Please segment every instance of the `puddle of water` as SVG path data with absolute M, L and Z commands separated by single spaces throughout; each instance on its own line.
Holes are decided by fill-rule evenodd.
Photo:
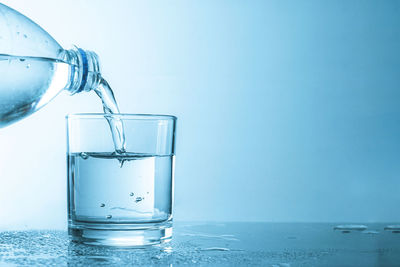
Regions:
M 280 263 L 276 264 L 273 264 L 272 267 L 288 267 L 292 266 L 288 263 Z
M 105 256 L 86 256 L 86 258 L 92 260 L 96 262 L 112 263 L 113 262 L 118 261 L 117 258 Z
M 220 235 L 216 235 L 200 233 L 183 233 L 180 235 L 185 236 L 199 237 L 215 239 L 220 239 L 228 241 L 239 241 L 239 239 L 235 238 L 234 235 L 226 235 L 228 234 Z
M 361 232 L 364 234 L 368 234 L 372 235 L 379 234 L 379 231 L 373 230 L 365 230 Z
M 385 227 L 384 226 L 384 230 L 391 231 L 400 231 L 400 225 L 389 225 Z
M 390 231 L 394 234 L 399 234 L 400 232 L 400 225 L 388 225 L 384 227 L 385 232 L 386 231 Z
M 368 227 L 364 225 L 350 224 L 346 225 L 339 225 L 334 227 L 333 229 L 336 230 L 344 232 L 359 231 L 363 231 L 367 230 Z

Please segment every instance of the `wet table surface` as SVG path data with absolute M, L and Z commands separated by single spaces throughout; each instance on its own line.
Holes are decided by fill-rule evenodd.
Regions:
M 335 224 L 283 223 L 175 223 L 173 241 L 164 244 L 140 249 L 113 248 L 89 246 L 70 242 L 66 231 L 0 231 L 0 266 L 119 266 L 176 266 L 187 265 L 216 266 L 400 266 L 400 231 L 391 229 L 384 230 L 388 224 L 366 224 L 348 229 L 339 227 Z

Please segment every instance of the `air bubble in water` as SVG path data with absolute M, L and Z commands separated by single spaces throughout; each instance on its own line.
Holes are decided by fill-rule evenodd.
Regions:
M 130 196 L 134 196 L 134 193 L 132 192 L 131 191 Z
M 141 197 L 137 197 L 135 201 L 137 203 L 143 200 L 145 198 Z
M 23 58 L 18 59 L 22 62 L 26 60 Z
M 124 159 L 117 159 L 119 160 L 120 168 L 122 168 L 125 161 Z
M 107 219 L 111 219 L 112 217 L 112 215 L 107 215 L 106 217 Z
M 30 68 L 30 64 L 27 64 L 26 67 L 28 70 Z
M 102 203 L 101 202 L 100 207 L 105 207 L 105 205 L 106 204 Z
M 85 160 L 89 158 L 90 157 L 86 154 L 88 153 L 82 152 L 80 153 L 80 157 L 84 159 Z

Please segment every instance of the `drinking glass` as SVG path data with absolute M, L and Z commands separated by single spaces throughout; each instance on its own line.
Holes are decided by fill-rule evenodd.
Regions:
M 67 123 L 67 161 L 68 183 L 68 229 L 71 240 L 82 243 L 96 245 L 133 247 L 149 245 L 169 241 L 172 236 L 172 215 L 176 117 L 167 115 L 117 114 L 71 114 L 66 117 Z M 124 151 L 116 151 L 116 143 L 125 143 Z

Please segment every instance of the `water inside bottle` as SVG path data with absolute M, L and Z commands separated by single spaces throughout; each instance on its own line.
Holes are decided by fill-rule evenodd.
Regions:
M 39 109 L 54 98 L 62 89 L 68 86 L 70 68 L 76 67 L 60 60 L 50 58 L 19 56 L 0 54 L 0 71 L 1 75 L 0 88 L 0 127 L 6 126 L 31 114 Z M 102 79 L 99 86 L 93 89 L 100 98 L 102 102 L 105 114 L 112 114 L 119 113 L 119 109 L 112 90 L 106 80 Z M 125 152 L 125 139 L 122 120 L 117 117 L 110 117 L 105 116 L 109 123 L 116 153 L 120 154 Z
M 68 84 L 70 65 L 60 60 L 48 58 L 30 57 L 22 57 L 3 54 L 0 54 L 0 71 L 1 75 L 0 84 L 0 127 L 4 127 L 31 114 L 39 109 L 52 99 Z

